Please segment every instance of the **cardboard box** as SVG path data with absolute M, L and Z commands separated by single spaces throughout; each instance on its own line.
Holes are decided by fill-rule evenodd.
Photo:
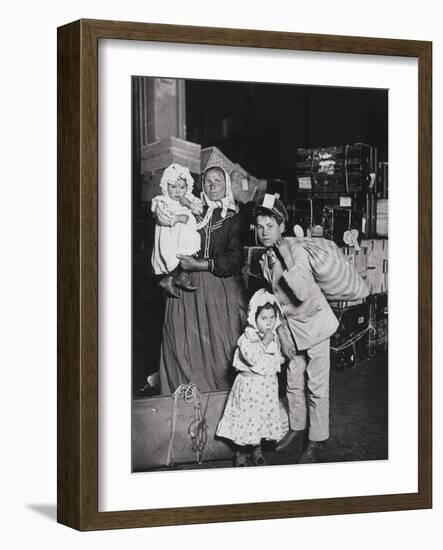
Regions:
M 367 248 L 367 284 L 371 294 L 379 294 L 388 291 L 388 239 L 366 239 L 361 241 L 361 246 Z

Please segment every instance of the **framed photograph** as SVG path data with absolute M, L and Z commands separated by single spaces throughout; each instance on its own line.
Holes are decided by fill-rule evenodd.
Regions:
M 432 47 L 431 42 L 87 20 L 81 20 L 58 28 L 58 522 L 80 530 L 91 530 L 430 508 L 432 504 L 432 218 Z

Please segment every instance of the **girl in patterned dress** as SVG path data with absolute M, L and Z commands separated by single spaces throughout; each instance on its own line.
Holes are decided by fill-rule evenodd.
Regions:
M 253 464 L 258 465 L 265 465 L 261 444 L 262 439 L 276 441 L 280 440 L 283 434 L 279 406 L 277 373 L 284 360 L 281 354 L 279 340 L 276 330 L 280 324 L 280 309 L 275 297 L 262 288 L 254 294 L 249 304 L 248 325 L 238 342 L 234 356 L 233 365 L 238 372 L 227 401 L 224 412 L 217 429 L 217 435 L 231 440 L 236 444 L 234 466 L 246 466 L 249 451 Z

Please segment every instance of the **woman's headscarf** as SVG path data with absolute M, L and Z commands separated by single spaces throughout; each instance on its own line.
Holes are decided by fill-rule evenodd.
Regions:
M 228 210 L 232 210 L 236 212 L 237 210 L 232 191 L 231 180 L 229 175 L 225 169 L 220 166 L 215 165 L 206 168 L 202 175 L 201 181 L 202 183 L 202 198 L 208 207 L 206 214 L 202 222 L 197 225 L 197 229 L 201 229 L 202 227 L 206 226 L 212 216 L 213 212 L 216 208 L 221 208 L 221 217 L 225 218 Z M 211 170 L 216 170 L 223 174 L 225 181 L 225 195 L 222 199 L 215 201 L 209 199 L 204 190 L 204 182 L 206 175 Z
M 186 196 L 191 195 L 194 185 L 194 181 L 188 168 L 181 165 L 177 163 L 173 163 L 168 166 L 164 171 L 161 178 L 160 183 L 160 187 L 164 196 L 169 197 L 168 188 L 168 183 L 175 183 L 178 179 L 182 179 L 186 182 L 187 186 Z
M 258 331 L 258 328 L 256 322 L 256 317 L 258 308 L 263 306 L 269 303 L 273 305 L 278 313 L 276 323 L 273 330 L 275 330 L 281 323 L 281 318 L 282 314 L 281 310 L 280 305 L 274 295 L 273 295 L 264 289 L 260 289 L 253 295 L 250 301 L 249 306 L 248 315 L 247 322 L 248 320 L 248 325 Z

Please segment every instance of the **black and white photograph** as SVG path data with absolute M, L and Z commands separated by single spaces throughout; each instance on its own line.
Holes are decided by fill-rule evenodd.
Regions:
M 268 466 L 380 460 L 388 460 L 388 90 L 250 82 L 175 79 L 161 76 L 132 76 L 132 472 Z

